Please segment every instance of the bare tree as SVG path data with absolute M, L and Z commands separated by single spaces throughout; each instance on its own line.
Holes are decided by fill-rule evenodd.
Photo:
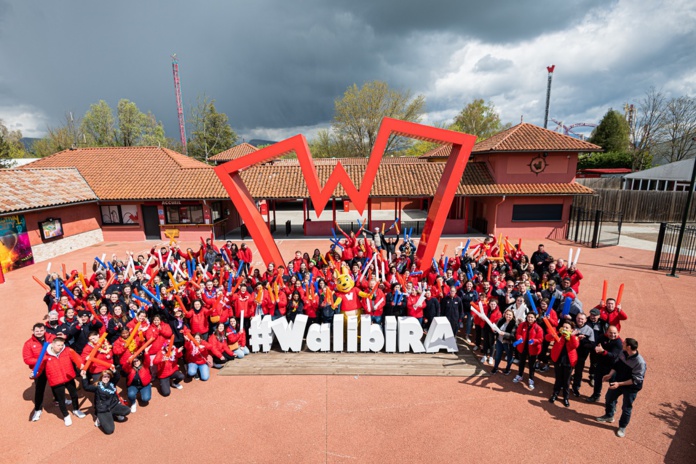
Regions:
M 650 87 L 638 104 L 635 124 L 630 128 L 631 132 L 632 147 L 633 169 L 638 170 L 649 167 L 650 162 L 651 152 L 655 145 L 660 142 L 662 129 L 664 118 L 665 98 L 664 94 L 653 87 Z
M 667 149 L 667 158 L 669 162 L 679 161 L 687 158 L 691 147 L 692 138 L 696 135 L 696 99 L 685 96 L 670 99 L 665 106 L 663 130 L 664 137 Z

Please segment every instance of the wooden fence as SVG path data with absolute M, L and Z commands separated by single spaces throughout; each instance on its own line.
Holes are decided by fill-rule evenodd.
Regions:
M 590 188 L 595 189 L 620 189 L 622 185 L 623 178 L 619 177 L 607 177 L 603 178 L 577 178 L 576 181 L 581 184 Z
M 623 223 L 640 222 L 681 222 L 688 192 L 673 192 L 626 190 L 594 188 L 596 195 L 576 196 L 572 205 L 583 208 L 623 212 Z M 692 201 L 688 222 L 696 221 L 696 201 Z

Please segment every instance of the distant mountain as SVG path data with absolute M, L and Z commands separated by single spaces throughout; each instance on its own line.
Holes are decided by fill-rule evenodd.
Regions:
M 276 141 L 272 141 L 259 139 L 253 139 L 247 142 L 249 144 L 254 146 L 258 148 L 260 146 L 271 145 L 277 143 Z
M 41 139 L 39 138 L 33 138 L 25 137 L 19 140 L 23 143 L 23 144 L 27 152 L 31 152 L 33 148 L 33 144 L 37 141 Z

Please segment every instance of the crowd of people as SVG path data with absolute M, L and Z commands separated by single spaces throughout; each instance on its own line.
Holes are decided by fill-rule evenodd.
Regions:
M 86 416 L 79 408 L 75 380 L 79 375 L 85 392 L 93 392 L 97 426 L 109 435 L 117 422 L 136 412 L 138 404 L 148 405 L 155 384 L 164 398 L 171 394 L 171 388 L 182 389 L 185 378 L 208 381 L 211 368 L 220 368 L 249 354 L 246 336 L 253 316 L 264 315 L 292 320 L 300 313 L 308 316 L 309 322 L 332 323 L 334 315 L 354 310 L 370 315 L 374 324 L 383 324 L 385 316 L 410 316 L 418 319 L 426 332 L 435 317 L 446 317 L 455 333 L 478 354 L 493 374 L 509 375 L 516 364 L 515 384 L 523 381 L 527 371 L 527 387 L 533 391 L 536 372 L 554 368 L 555 380 L 550 401 L 570 406 L 570 396 L 580 397 L 585 366 L 589 370 L 590 403 L 599 400 L 604 383 L 608 384 L 605 413 L 597 420 L 612 423 L 617 400 L 623 394 L 623 407 L 617 435 L 624 436 L 637 392 L 641 389 L 646 368 L 635 339 L 620 339 L 621 322 L 628 319 L 620 300 L 603 296 L 601 302 L 586 312 L 579 297 L 583 276 L 576 263 L 550 257 L 541 244 L 529 258 L 519 243 L 513 245 L 506 239 L 490 237 L 474 245 L 462 244 L 449 254 L 445 247 L 424 272 L 416 258 L 416 245 L 408 235 L 386 236 L 383 230 L 344 233 L 342 238 L 333 238 L 328 251 L 314 250 L 312 254 L 297 251 L 289 263 L 269 263 L 265 270 L 252 267 L 252 252 L 243 242 L 240 247 L 229 241 L 218 248 L 211 239 L 202 240 L 198 250 L 179 248 L 176 242 L 151 248 L 148 254 L 95 258 L 90 276 L 86 271 L 49 272 L 43 282 L 48 321 L 34 325 L 32 336 L 24 345 L 24 362 L 31 368 L 35 386 L 33 422 L 41 417 L 45 384 L 49 384 L 66 425 L 72 425 L 68 405 L 77 418 Z M 347 276 L 356 285 L 357 298 L 342 298 L 336 281 Z

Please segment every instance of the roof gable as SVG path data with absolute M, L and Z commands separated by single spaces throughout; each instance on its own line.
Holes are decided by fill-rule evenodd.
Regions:
M 26 166 L 31 168 L 44 167 L 76 167 L 100 200 L 192 199 L 207 199 L 228 198 L 212 167 L 187 156 L 165 148 L 157 147 L 95 147 L 61 151 Z
M 209 158 L 210 161 L 218 162 L 223 161 L 227 161 L 239 158 L 248 154 L 254 152 L 258 150 L 258 148 L 248 143 L 244 142 L 229 149 L 219 153 Z
M 537 152 L 549 151 L 598 152 L 603 150 L 597 145 L 527 123 L 521 123 L 484 140 L 476 143 L 471 154 L 480 153 L 511 152 Z
M 18 168 L 0 170 L 0 214 L 85 202 L 98 200 L 97 196 L 77 169 L 71 168 L 37 169 Z

